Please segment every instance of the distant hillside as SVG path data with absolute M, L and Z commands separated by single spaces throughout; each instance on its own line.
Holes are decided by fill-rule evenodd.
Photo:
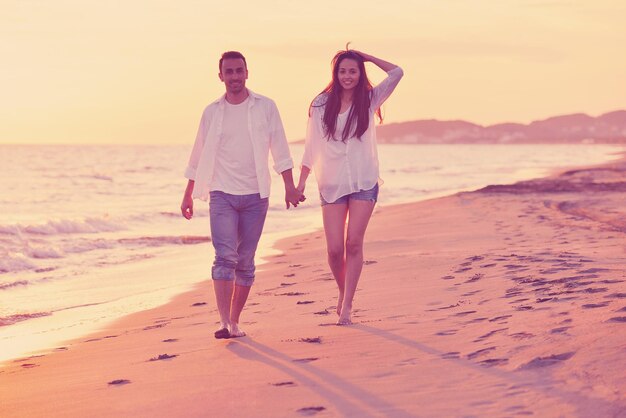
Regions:
M 626 143 L 626 110 L 619 110 L 594 117 L 584 114 L 575 114 L 552 117 L 544 120 L 534 121 L 527 125 L 515 123 L 505 123 L 488 126 L 483 126 L 460 120 L 453 121 L 421 120 L 377 126 L 378 143 L 437 144 L 462 143 Z

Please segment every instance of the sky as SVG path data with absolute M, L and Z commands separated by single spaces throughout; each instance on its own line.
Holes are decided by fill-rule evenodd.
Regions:
M 405 76 L 384 107 L 385 123 L 424 119 L 461 119 L 484 125 L 505 122 L 526 123 L 556 115 L 583 112 L 594 116 L 626 107 L 626 3 L 622 0 L 496 0 L 374 0 L 312 1 L 274 0 L 259 1 L 133 0 L 0 0 L 0 144 L 192 144 L 203 108 L 225 92 L 218 76 L 218 59 L 225 50 L 239 50 L 246 56 L 249 70 L 248 88 L 276 100 L 289 140 L 303 139 L 309 102 L 330 80 L 330 59 L 351 40 L 350 46 L 402 66 Z M 384 78 L 384 72 L 368 63 L 368 75 L 375 84 Z

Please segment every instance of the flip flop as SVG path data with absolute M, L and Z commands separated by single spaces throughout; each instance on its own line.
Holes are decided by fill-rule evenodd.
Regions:
M 226 328 L 222 328 L 215 332 L 214 335 L 216 339 L 225 339 L 230 338 L 230 333 L 228 329 Z

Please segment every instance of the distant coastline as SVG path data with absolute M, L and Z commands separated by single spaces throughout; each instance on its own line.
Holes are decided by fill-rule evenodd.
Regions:
M 377 127 L 377 138 L 379 143 L 396 144 L 528 144 L 536 143 L 549 144 L 626 144 L 626 110 L 618 110 L 595 117 L 582 113 L 556 116 L 541 120 L 534 121 L 528 124 L 512 123 L 503 123 L 485 126 L 462 120 L 443 121 L 434 119 L 420 120 L 386 124 Z M 303 139 L 292 143 L 304 143 Z
M 427 144 L 488 143 L 515 144 L 520 143 L 548 143 L 552 144 L 565 143 L 583 143 L 622 144 L 626 143 L 626 110 L 618 110 L 594 117 L 581 113 L 551 117 L 543 120 L 534 121 L 526 125 L 517 123 L 504 123 L 487 126 L 483 126 L 462 120 L 448 121 L 440 121 L 435 119 L 410 121 L 379 126 L 377 131 L 379 143 Z

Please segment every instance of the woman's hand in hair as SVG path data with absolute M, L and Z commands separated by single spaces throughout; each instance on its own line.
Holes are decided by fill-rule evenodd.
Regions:
M 371 60 L 373 57 L 361 51 L 352 49 L 350 51 L 355 53 L 361 56 L 365 62 L 371 61 Z
M 357 50 L 350 50 L 360 55 L 365 62 L 370 62 L 374 64 L 384 71 L 387 72 L 397 67 L 397 65 L 365 53 Z

